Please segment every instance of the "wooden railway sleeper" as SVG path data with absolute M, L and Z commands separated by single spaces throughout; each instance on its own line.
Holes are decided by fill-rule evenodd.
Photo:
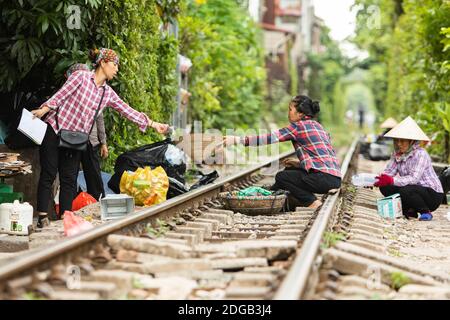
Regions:
M 90 260 L 88 258 L 78 257 L 76 259 L 75 257 L 73 264 L 79 267 L 82 276 L 83 275 L 88 275 L 94 271 L 95 271 L 95 269 L 92 265 Z
M 203 211 L 198 209 L 194 209 L 196 210 L 192 210 L 194 211 L 192 212 L 194 216 L 198 216 L 197 217 L 203 214 Z
M 212 199 L 208 202 L 213 206 L 211 207 L 217 208 L 221 208 L 223 206 L 221 202 L 217 199 Z
M 205 203 L 198 208 L 201 210 L 207 211 L 211 208 L 209 207 L 208 207 L 206 203 Z
M 48 282 L 52 285 L 65 285 L 68 279 L 67 268 L 65 265 L 61 264 L 56 264 L 58 265 L 53 265 L 50 270 L 50 274 L 48 278 Z
M 187 212 L 183 212 L 181 213 L 180 214 L 180 215 L 184 220 L 189 221 L 193 221 L 195 218 L 191 213 Z
M 96 244 L 93 249 L 89 252 L 89 258 L 96 264 L 105 264 L 110 261 L 112 260 L 112 255 L 111 255 L 109 247 L 105 247 L 104 245 L 100 244 Z

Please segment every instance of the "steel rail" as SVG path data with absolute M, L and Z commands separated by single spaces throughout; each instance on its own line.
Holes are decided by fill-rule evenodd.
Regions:
M 205 198 L 205 194 L 218 193 L 225 185 L 249 175 L 284 158 L 294 155 L 295 151 L 288 151 L 272 158 L 260 164 L 255 165 L 245 170 L 232 175 L 224 180 L 210 184 L 187 193 L 168 200 L 160 204 L 144 209 L 118 220 L 112 221 L 99 226 L 91 230 L 72 238 L 65 239 L 46 248 L 29 252 L 4 265 L 0 266 L 0 284 L 7 279 L 43 264 L 57 257 L 67 253 L 91 242 L 128 227 L 152 217 L 156 217 L 169 210 L 176 208 L 184 203 L 191 202 Z
M 339 190 L 336 194 L 328 196 L 318 214 L 309 232 L 300 248 L 298 249 L 297 254 L 288 273 L 282 282 L 274 297 L 275 300 L 296 300 L 301 299 L 307 287 L 310 274 L 315 260 L 318 253 L 323 235 L 326 230 L 329 221 L 335 209 L 340 192 Z M 341 170 L 343 181 L 349 171 L 348 169 L 355 152 L 359 140 L 355 138 L 341 166 Z

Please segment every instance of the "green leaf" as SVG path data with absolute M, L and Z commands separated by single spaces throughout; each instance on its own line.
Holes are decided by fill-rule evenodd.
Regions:
M 42 33 L 44 34 L 47 30 L 49 26 L 49 24 L 48 19 L 45 19 L 42 25 Z

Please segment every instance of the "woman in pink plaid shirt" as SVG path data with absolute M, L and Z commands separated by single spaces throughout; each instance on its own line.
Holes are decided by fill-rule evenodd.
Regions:
M 147 115 L 133 109 L 122 100 L 107 83 L 107 80 L 112 80 L 118 72 L 119 59 L 116 53 L 110 49 L 103 48 L 99 50 L 91 50 L 90 55 L 95 70 L 94 72 L 78 71 L 71 74 L 61 89 L 37 110 L 32 111 L 35 116 L 41 118 L 45 117 L 44 121 L 48 124 L 47 132 L 40 148 L 40 156 L 41 172 L 38 187 L 37 211 L 39 212 L 38 227 L 42 227 L 49 224 L 47 215 L 51 194 L 51 188 L 57 173 L 59 173 L 60 183 L 60 213 L 63 214 L 67 210 L 71 210 L 72 202 L 76 194 L 77 177 L 81 156 L 80 151 L 58 147 L 59 143 L 58 133 L 61 129 L 89 133 L 96 115 L 101 113 L 104 108 L 109 107 L 113 108 L 126 118 L 138 125 L 141 131 L 145 132 L 148 127 L 153 127 L 158 133 L 165 133 L 169 126 L 149 119 Z

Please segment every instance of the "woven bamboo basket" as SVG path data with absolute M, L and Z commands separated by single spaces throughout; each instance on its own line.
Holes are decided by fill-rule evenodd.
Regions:
M 286 194 L 272 196 L 238 196 L 238 191 L 233 191 L 231 192 L 223 192 L 219 194 L 219 198 L 225 203 L 225 207 L 230 210 L 236 211 L 244 214 L 251 215 L 278 214 L 281 211 L 287 198 Z

